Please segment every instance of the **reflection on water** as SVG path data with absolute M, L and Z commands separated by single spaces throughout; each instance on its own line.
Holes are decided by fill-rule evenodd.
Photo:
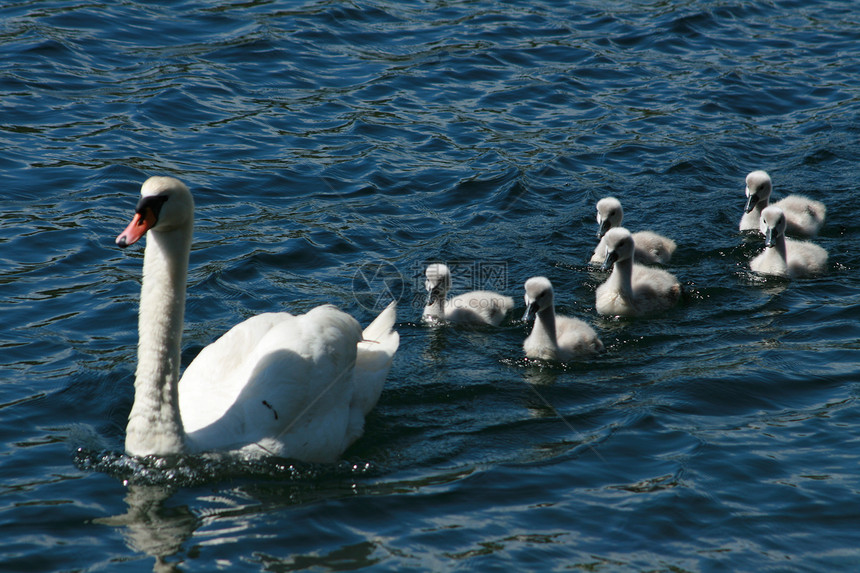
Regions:
M 183 544 L 190 538 L 200 522 L 186 506 L 167 506 L 166 503 L 173 494 L 174 488 L 158 486 L 129 485 L 125 498 L 128 509 L 126 514 L 96 519 L 96 523 L 121 529 L 130 550 L 155 557 L 154 572 L 161 573 L 180 571 L 177 564 L 167 560 L 178 553 Z

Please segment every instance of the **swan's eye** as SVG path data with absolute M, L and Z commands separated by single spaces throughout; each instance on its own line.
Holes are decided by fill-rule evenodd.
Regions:
M 166 195 L 155 195 L 151 196 L 141 197 L 136 207 L 136 212 L 145 215 L 149 212 L 157 221 L 163 204 L 170 198 Z

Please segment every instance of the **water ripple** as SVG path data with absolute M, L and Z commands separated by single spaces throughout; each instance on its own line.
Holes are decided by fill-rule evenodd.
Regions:
M 0 476 L 5 563 L 12 568 L 106 570 L 149 556 L 165 567 L 244 570 L 375 566 L 380 569 L 584 567 L 598 569 L 750 569 L 791 563 L 814 570 L 854 565 L 857 555 L 848 525 L 856 514 L 856 401 L 859 250 L 853 204 L 857 187 L 860 23 L 851 0 L 528 3 L 470 2 L 82 2 L 24 0 L 0 7 L 0 139 L 4 210 L 0 217 L 0 303 L 7 326 L 0 338 L 0 360 L 7 375 L 0 387 L 0 440 L 8 462 Z M 192 186 L 198 206 L 182 363 L 238 320 L 269 309 L 299 312 L 333 301 L 367 323 L 373 312 L 353 281 L 362 264 L 386 264 L 399 275 L 401 349 L 380 403 L 367 420 L 366 434 L 337 465 L 317 467 L 286 460 L 137 460 L 119 453 L 132 394 L 141 249 L 116 250 L 112 240 L 127 222 L 143 178 L 162 171 L 178 175 Z M 428 328 L 418 322 L 425 295 L 420 273 L 428 260 L 458 263 L 460 285 L 503 290 L 520 301 L 525 278 L 545 273 L 557 287 L 557 309 L 594 323 L 609 351 L 597 359 L 558 366 L 523 359 L 521 309 L 498 329 Z M 605 275 L 585 265 L 595 243 L 594 202 L 610 193 L 624 200 L 626 225 L 670 234 L 680 245 L 671 266 L 686 290 L 682 304 L 665 318 L 621 320 L 594 315 L 594 291 Z M 801 192 L 826 201 L 829 220 L 817 242 L 830 250 L 831 269 L 821 278 L 793 282 L 756 277 L 747 269 L 762 240 L 737 234 L 746 171 L 769 169 L 778 196 Z M 497 266 L 492 285 L 475 278 L 489 262 Z

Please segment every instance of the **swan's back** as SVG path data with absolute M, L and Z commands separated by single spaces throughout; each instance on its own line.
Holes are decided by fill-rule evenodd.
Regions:
M 356 319 L 329 305 L 322 305 L 299 317 L 279 312 L 261 315 L 239 324 L 204 350 L 188 367 L 179 385 L 179 404 L 184 426 L 190 442 L 197 451 L 234 449 L 253 454 L 270 454 L 312 461 L 328 461 L 336 458 L 354 438 L 347 432 L 353 420 L 349 409 L 353 398 L 353 378 L 362 331 Z
M 640 231 L 633 234 L 636 247 L 635 254 L 635 260 L 642 263 L 651 264 L 667 264 L 670 260 L 676 248 L 676 243 L 672 240 L 666 237 L 650 231 Z
M 279 324 L 297 322 L 296 317 L 288 313 L 264 313 L 250 318 L 234 326 L 220 337 L 202 349 L 186 369 L 179 383 L 179 406 L 186 432 L 193 432 L 209 425 L 222 417 L 239 396 L 247 381 L 249 365 L 259 361 L 260 342 Z
M 786 197 L 772 205 L 781 208 L 786 216 L 786 233 L 800 236 L 811 237 L 816 236 L 823 224 L 826 214 L 826 207 L 823 203 L 804 196 L 795 194 Z
M 640 313 L 647 313 L 665 310 L 674 306 L 679 301 L 681 293 L 681 287 L 675 276 L 665 270 L 634 264 L 632 278 L 633 296 Z
M 593 328 L 582 320 L 575 318 L 556 314 L 556 329 L 558 349 L 558 360 L 565 361 L 575 358 L 599 353 L 604 350 L 604 345 Z
M 502 321 L 509 311 L 513 309 L 514 303 L 513 298 L 490 291 L 472 291 L 451 298 L 445 302 L 445 318 L 451 322 L 481 324 L 487 324 L 498 326 Z
M 822 247 L 811 242 L 786 239 L 787 257 L 787 261 L 789 276 L 793 277 L 810 276 L 824 273 L 826 270 L 828 255 L 827 251 Z

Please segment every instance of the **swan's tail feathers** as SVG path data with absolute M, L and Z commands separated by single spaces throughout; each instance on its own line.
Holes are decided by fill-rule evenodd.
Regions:
M 396 301 L 392 301 L 363 332 L 363 342 L 383 342 L 383 339 L 392 333 L 396 318 Z
M 392 301 L 380 314 L 363 332 L 363 340 L 358 343 L 356 362 L 353 372 L 353 389 L 352 408 L 366 415 L 376 403 L 382 391 L 383 386 L 391 366 L 394 355 L 399 345 L 399 333 L 393 329 L 396 317 L 396 301 Z

